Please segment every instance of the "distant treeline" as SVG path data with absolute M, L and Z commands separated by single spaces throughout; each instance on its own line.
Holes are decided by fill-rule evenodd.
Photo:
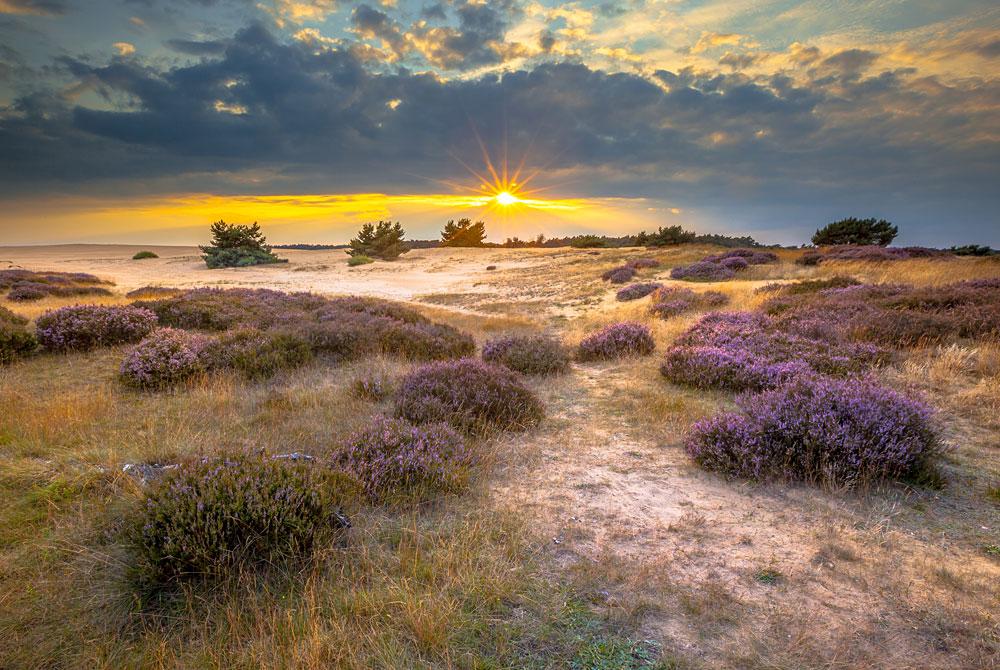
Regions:
M 562 247 L 585 248 L 612 248 L 642 246 L 651 247 L 668 246 L 686 243 L 702 243 L 734 248 L 765 247 L 750 236 L 731 236 L 715 234 L 700 234 L 686 230 L 679 226 L 662 227 L 652 233 L 642 232 L 622 236 L 590 235 L 581 235 L 547 238 L 542 234 L 532 239 L 524 240 L 517 237 L 508 238 L 502 243 L 481 241 L 467 246 L 479 246 L 487 248 L 558 248 Z M 318 251 L 351 248 L 346 244 L 286 244 L 272 246 L 276 249 L 288 249 Z M 442 240 L 407 240 L 401 243 L 408 249 L 424 249 L 445 246 L 465 246 L 458 244 L 444 245 Z M 769 245 L 776 248 L 781 245 Z

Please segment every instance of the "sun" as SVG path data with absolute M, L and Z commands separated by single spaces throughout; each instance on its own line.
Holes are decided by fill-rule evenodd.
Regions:
M 499 191 L 494 197 L 494 200 L 499 204 L 506 207 L 520 202 L 519 198 L 507 190 Z

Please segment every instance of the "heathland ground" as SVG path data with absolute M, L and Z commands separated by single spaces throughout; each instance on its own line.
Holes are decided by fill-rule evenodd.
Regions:
M 670 385 L 658 372 L 660 354 L 705 312 L 698 309 L 666 320 L 648 312 L 648 301 L 619 302 L 601 273 L 629 259 L 654 257 L 661 266 L 641 271 L 641 280 L 671 284 L 669 269 L 720 250 L 694 244 L 665 249 L 416 249 L 396 261 L 348 268 L 342 251 L 280 251 L 289 264 L 220 270 L 207 270 L 194 247 L 81 246 L 0 248 L 0 267 L 93 273 L 114 282 L 112 295 L 0 304 L 32 319 L 53 308 L 77 302 L 123 305 L 126 292 L 144 286 L 253 288 L 374 296 L 404 301 L 425 315 L 472 333 L 479 344 L 500 334 L 546 332 L 573 346 L 594 329 L 619 320 L 640 321 L 653 331 L 657 355 L 592 363 L 573 362 L 567 373 L 527 381 L 545 406 L 546 419 L 530 431 L 489 436 L 479 444 L 482 463 L 466 492 L 410 507 L 368 507 L 358 512 L 347 544 L 324 548 L 313 561 L 278 579 L 249 574 L 226 586 L 186 586 L 169 604 L 153 609 L 135 602 L 117 532 L 144 489 L 120 471 L 124 463 L 165 463 L 253 447 L 318 455 L 387 408 L 351 395 L 351 382 L 368 369 L 399 377 L 413 364 L 382 355 L 335 365 L 320 359 L 262 382 L 227 374 L 207 375 L 166 393 L 141 393 L 124 388 L 115 377 L 126 346 L 35 356 L 0 369 L 0 667 L 579 668 L 988 668 L 1000 664 L 1000 348 L 995 341 L 964 340 L 909 348 L 874 372 L 886 385 L 925 397 L 936 409 L 946 451 L 939 486 L 875 485 L 850 488 L 731 479 L 697 468 L 682 446 L 692 422 L 733 406 L 733 394 Z M 725 293 L 730 311 L 756 308 L 768 295 L 755 290 L 770 283 L 845 275 L 868 282 L 938 286 L 966 279 L 1000 279 L 1000 263 L 990 258 L 918 258 L 888 262 L 837 261 L 809 267 L 793 263 L 800 251 L 779 251 L 780 263 L 752 266 L 733 281 L 692 285 Z M 139 249 L 152 249 L 160 258 L 132 261 Z

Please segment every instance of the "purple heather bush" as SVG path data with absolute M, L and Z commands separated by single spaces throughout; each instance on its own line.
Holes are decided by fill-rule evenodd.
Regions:
M 692 281 L 726 281 L 735 278 L 735 271 L 718 263 L 704 261 L 700 261 L 689 265 L 673 267 L 670 273 L 671 278 L 679 280 Z
M 580 343 L 577 350 L 577 358 L 581 361 L 605 360 L 637 355 L 642 356 L 651 354 L 655 349 L 655 343 L 648 327 L 642 324 L 634 322 L 619 322 L 607 326 L 585 337 Z
M 382 501 L 400 499 L 425 499 L 438 493 L 459 491 L 466 483 L 473 458 L 462 436 L 446 424 L 440 423 L 416 426 L 400 418 L 376 417 L 371 425 L 349 438 L 337 454 L 337 462 L 357 478 L 370 497 Z
M 735 272 L 739 272 L 748 268 L 749 266 L 747 259 L 740 257 L 728 257 L 719 261 L 720 265 Z
M 687 288 L 679 287 L 663 287 L 654 293 L 651 300 L 650 313 L 665 319 L 693 310 L 710 308 L 722 306 L 728 302 L 728 296 L 718 291 L 708 291 L 699 293 Z
M 344 359 L 377 352 L 384 352 L 418 360 L 430 360 L 467 356 L 475 351 L 475 343 L 471 336 L 448 325 L 435 323 L 410 308 L 383 300 L 354 297 L 330 299 L 306 293 L 284 293 L 263 289 L 195 289 L 172 297 L 134 303 L 154 309 L 163 324 L 176 327 L 220 331 L 246 327 L 294 333 L 309 344 L 313 351 Z
M 134 388 L 150 389 L 165 388 L 191 378 L 207 369 L 203 354 L 212 341 L 210 337 L 173 328 L 162 328 L 157 330 L 130 350 L 126 355 L 120 366 L 119 375 L 123 383 Z
M 101 280 L 93 275 L 81 273 L 41 272 L 18 269 L 0 271 L 0 290 L 10 289 L 7 298 L 12 301 L 23 302 L 38 300 L 47 296 L 64 297 L 86 295 L 110 295 L 111 291 L 99 285 L 112 283 Z
M 48 288 L 44 285 L 32 282 L 18 282 L 10 291 L 6 297 L 13 302 L 30 302 L 40 300 L 49 295 Z
M 357 485 L 346 475 L 332 471 L 314 462 L 273 458 L 261 454 L 202 460 L 184 464 L 168 473 L 148 494 L 131 529 L 131 544 L 135 557 L 134 573 L 141 583 L 156 587 L 175 580 L 205 577 L 226 577 L 234 567 L 255 564 L 273 564 L 305 557 L 325 538 L 350 526 L 343 508 L 358 495 Z
M 86 350 L 98 347 L 139 341 L 150 333 L 157 325 L 157 315 L 147 309 L 133 306 L 69 306 L 46 312 L 36 320 L 36 336 L 42 347 L 51 351 Z
M 641 269 L 655 268 L 660 266 L 660 262 L 658 260 L 651 258 L 639 258 L 628 261 L 626 265 L 636 270 Z
M 736 476 L 757 479 L 777 478 L 791 480 L 821 481 L 848 485 L 879 480 L 918 479 L 932 472 L 933 461 L 942 449 L 933 425 L 931 410 L 921 402 L 865 379 L 838 380 L 827 378 L 801 377 L 778 389 L 740 398 L 741 413 L 727 413 L 695 423 L 686 442 L 687 452 L 703 467 Z
M 26 329 L 27 320 L 4 307 L 0 306 L 0 364 L 9 363 L 33 353 L 37 347 L 37 341 L 34 335 Z
M 646 283 L 635 283 L 619 290 L 616 295 L 617 301 L 630 301 L 640 299 L 652 293 L 663 286 L 662 284 L 654 282 L 648 282 Z
M 483 347 L 482 357 L 484 361 L 499 364 L 520 373 L 530 375 L 540 375 L 564 372 L 569 368 L 570 356 L 563 344 L 552 337 L 541 335 L 527 335 L 525 336 L 506 336 L 490 340 Z
M 738 248 L 725 251 L 719 254 L 707 256 L 701 260 L 708 262 L 724 264 L 731 259 L 741 259 L 748 265 L 755 265 L 775 263 L 779 260 L 777 255 L 772 252 L 766 252 L 757 250 L 742 248 Z
M 884 359 L 886 353 L 873 345 L 835 339 L 831 340 L 782 330 L 774 319 L 764 314 L 745 312 L 708 314 L 678 338 L 668 351 L 661 367 L 661 373 L 672 382 L 700 388 L 717 388 L 735 391 L 756 391 L 775 387 L 798 375 L 811 372 L 835 375 L 846 375 L 862 371 Z
M 602 274 L 602 279 L 609 281 L 614 284 L 621 284 L 629 281 L 636 276 L 636 269 L 628 264 L 610 269 Z
M 396 397 L 395 415 L 416 424 L 445 422 L 462 431 L 474 434 L 500 429 L 523 430 L 538 424 L 544 416 L 542 404 L 524 384 L 520 375 L 504 367 L 470 359 L 429 363 L 417 368 L 404 378 Z

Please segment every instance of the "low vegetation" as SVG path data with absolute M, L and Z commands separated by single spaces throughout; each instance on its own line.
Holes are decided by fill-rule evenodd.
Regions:
M 0 306 L 0 364 L 9 363 L 29 355 L 34 352 L 38 345 L 36 338 L 26 327 L 28 320 L 19 316 L 5 307 Z
M 652 354 L 655 349 L 655 342 L 648 327 L 642 324 L 634 322 L 619 322 L 607 326 L 585 337 L 577 347 L 577 359 L 581 361 L 589 361 L 615 359 L 630 356 L 643 356 Z
M 50 351 L 83 351 L 102 346 L 136 342 L 150 334 L 157 325 L 157 315 L 148 309 L 134 306 L 69 306 L 46 312 L 37 320 L 35 333 L 40 345 Z
M 529 375 L 541 375 L 565 372 L 569 368 L 570 358 L 568 351 L 561 342 L 550 336 L 538 335 L 528 336 L 506 336 L 490 340 L 484 345 L 482 355 L 483 360 L 490 363 L 497 363 L 517 372 Z
M 133 255 L 132 258 L 134 260 L 138 260 L 159 258 L 159 256 L 154 252 L 147 250 L 142 250 Z
M 6 292 L 7 299 L 13 302 L 35 302 L 47 297 L 72 297 L 92 295 L 104 296 L 111 295 L 109 287 L 112 283 L 86 273 L 38 272 L 21 269 L 0 270 L 0 292 Z

